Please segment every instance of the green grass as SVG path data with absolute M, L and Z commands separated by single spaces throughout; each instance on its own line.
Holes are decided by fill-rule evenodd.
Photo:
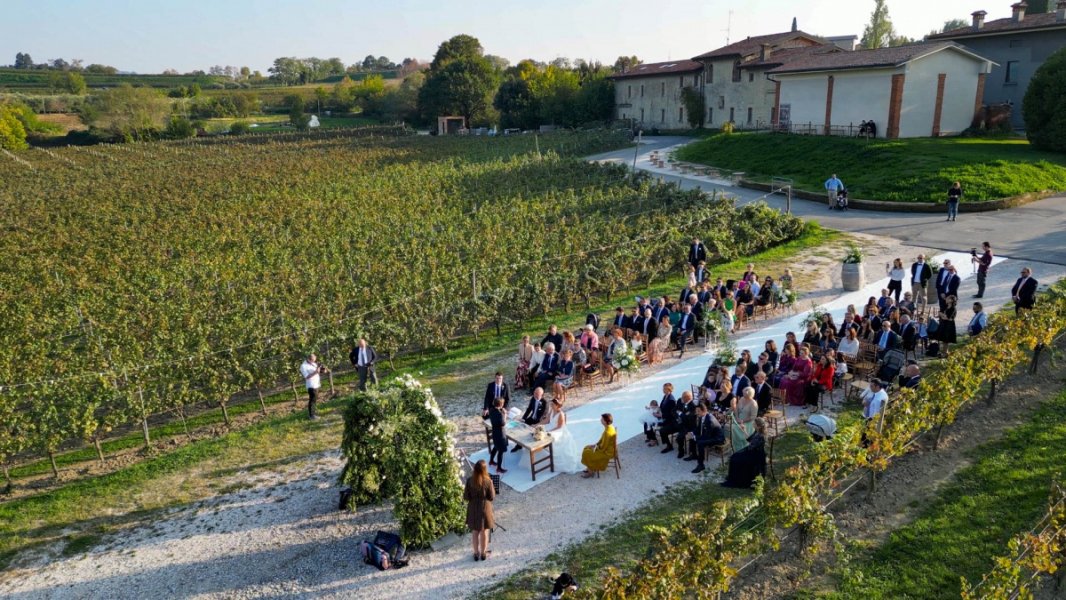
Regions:
M 1045 511 L 1051 482 L 1063 474 L 1062 456 L 1066 455 L 1066 425 L 1061 418 L 1066 406 L 1066 392 L 1045 403 L 1026 423 L 1010 431 L 1000 439 L 978 447 L 969 453 L 974 463 L 962 470 L 928 502 L 916 520 L 891 534 L 888 541 L 852 562 L 851 571 L 863 574 L 844 578 L 839 591 L 821 596 L 826 598 L 907 599 L 959 598 L 961 576 L 975 584 L 992 566 L 992 558 L 1004 554 L 1007 541 L 1017 533 L 1031 529 Z
M 1034 150 L 1023 138 L 923 138 L 899 140 L 875 140 L 814 136 L 755 134 L 719 135 L 689 144 L 677 152 L 678 159 L 746 173 L 750 179 L 763 180 L 776 176 L 791 178 L 798 189 L 822 193 L 824 181 L 835 171 L 855 198 L 894 201 L 944 201 L 951 182 L 958 180 L 965 191 L 963 202 L 1004 198 L 1049 190 L 1066 191 L 1066 155 Z
M 478 594 L 478 598 L 509 600 L 540 598 L 546 575 L 557 576 L 559 572 L 568 571 L 584 586 L 596 586 L 608 566 L 624 569 L 644 556 L 651 542 L 648 527 L 670 525 L 686 514 L 693 514 L 710 506 L 717 501 L 746 496 L 750 492 L 719 486 L 717 477 L 713 475 L 692 483 L 679 485 L 650 500 L 618 522 L 607 527 L 595 535 L 573 544 Z M 774 455 L 775 472 L 780 475 L 800 456 L 806 454 L 811 447 L 810 437 L 805 428 L 794 427 L 775 440 Z M 857 403 L 848 403 L 836 418 L 841 427 L 855 423 L 862 415 Z M 712 458 L 711 469 L 718 465 Z M 675 460 L 665 456 L 662 460 Z
M 0 503 L 0 570 L 21 550 L 55 540 L 63 530 L 129 524 L 150 517 L 155 510 L 178 505 L 224 492 L 224 479 L 236 473 L 274 467 L 307 455 L 338 447 L 342 427 L 335 413 L 340 403 L 329 402 L 319 412 L 326 418 L 308 423 L 301 408 L 296 413 L 272 417 L 247 428 L 189 444 L 106 475 L 76 481 L 37 495 Z M 562 310 L 548 315 L 541 321 L 518 324 L 502 330 L 500 335 L 482 333 L 476 341 L 470 336 L 454 340 L 451 350 L 406 356 L 395 361 L 396 371 L 421 372 L 420 377 L 440 395 L 442 387 L 469 390 L 475 382 L 467 375 L 456 377 L 456 373 L 468 373 L 470 363 L 511 355 L 522 332 L 537 333 L 544 331 L 549 321 L 561 324 L 584 323 L 584 307 L 567 312 Z M 760 254 L 714 266 L 714 273 L 740 273 L 750 260 L 771 269 L 790 264 L 795 255 L 838 239 L 840 233 L 809 223 L 801 237 Z M 66 467 L 95 458 L 95 451 L 89 447 L 57 456 L 57 462 Z M 134 448 L 143 443 L 138 430 L 105 442 L 105 448 Z M 629 306 L 632 302 L 632 293 L 620 293 L 617 297 L 598 303 L 593 309 L 604 314 L 620 303 Z M 151 429 L 154 440 L 183 434 L 180 423 L 171 423 Z M 214 409 L 190 419 L 190 426 L 220 423 L 221 411 Z M 651 287 L 651 292 L 675 294 L 681 285 L 681 277 Z M 47 472 L 50 468 L 46 459 L 20 467 L 22 474 Z M 230 415 L 258 410 L 257 400 L 231 406 Z M 266 399 L 268 403 L 292 402 L 291 392 L 287 390 Z M 338 385 L 353 379 L 353 374 L 335 377 Z M 381 377 L 389 376 L 382 368 Z

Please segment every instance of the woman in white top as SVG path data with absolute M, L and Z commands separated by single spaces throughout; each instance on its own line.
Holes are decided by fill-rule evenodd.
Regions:
M 860 346 L 856 330 L 853 328 L 848 328 L 847 333 L 847 337 L 839 342 L 837 348 L 838 354 L 847 356 L 849 358 L 854 358 L 857 356 Z
M 900 258 L 895 258 L 891 266 L 886 263 L 886 272 L 890 279 L 888 286 L 889 291 L 894 295 L 895 303 L 898 304 L 902 293 L 903 283 L 908 274 Z

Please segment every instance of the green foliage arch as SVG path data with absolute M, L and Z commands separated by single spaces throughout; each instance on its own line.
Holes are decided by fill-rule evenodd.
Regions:
M 466 521 L 461 472 L 452 441 L 452 425 L 443 418 L 431 390 L 408 374 L 381 386 L 354 395 L 345 410 L 342 454 L 347 461 L 339 480 L 353 489 L 352 506 L 377 503 L 391 499 L 394 503 L 393 512 L 401 527 L 401 535 L 407 545 L 422 548 L 450 531 L 461 532 Z

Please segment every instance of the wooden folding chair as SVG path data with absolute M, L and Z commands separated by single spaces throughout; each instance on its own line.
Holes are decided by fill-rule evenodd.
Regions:
M 618 452 L 617 438 L 614 439 L 614 456 L 608 461 L 607 468 L 609 469 L 613 464 L 616 474 L 616 479 L 620 479 L 620 473 L 621 467 L 619 450 Z M 600 478 L 600 470 L 595 472 L 597 478 Z

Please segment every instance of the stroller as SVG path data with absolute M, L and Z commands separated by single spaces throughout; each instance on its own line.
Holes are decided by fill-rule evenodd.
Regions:
M 837 210 L 845 211 L 848 210 L 848 193 L 846 189 L 842 188 L 838 191 L 836 205 Z

